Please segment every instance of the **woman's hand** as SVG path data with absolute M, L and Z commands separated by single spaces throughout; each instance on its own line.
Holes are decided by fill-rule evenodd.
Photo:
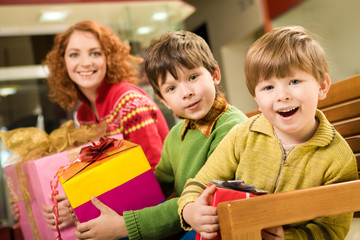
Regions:
M 10 207 L 13 218 L 15 222 L 18 222 L 20 218 L 20 212 L 18 207 L 16 203 L 17 202 L 13 202 Z
M 56 198 L 58 202 L 59 218 L 59 226 L 58 226 L 60 230 L 66 228 L 66 227 L 75 225 L 76 217 L 76 216 L 65 194 L 63 193 L 58 195 L 57 194 Z M 56 230 L 55 220 L 53 210 L 53 205 L 44 205 L 43 203 L 43 214 L 48 225 L 52 230 Z

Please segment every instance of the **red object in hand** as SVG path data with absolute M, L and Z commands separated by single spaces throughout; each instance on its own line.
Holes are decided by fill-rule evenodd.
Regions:
M 221 202 L 234 200 L 241 199 L 245 199 L 258 196 L 260 194 L 255 194 L 248 192 L 223 188 L 221 187 L 216 187 L 215 193 L 213 195 L 210 204 L 210 206 L 216 206 Z M 195 240 L 206 240 L 198 233 L 196 233 L 196 237 Z M 218 231 L 218 235 L 214 238 L 210 240 L 221 240 L 221 236 L 220 231 Z M 242 216 L 245 217 L 247 216 Z

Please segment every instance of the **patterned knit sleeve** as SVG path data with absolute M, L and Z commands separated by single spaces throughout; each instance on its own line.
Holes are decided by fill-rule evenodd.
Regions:
M 138 92 L 130 91 L 123 95 L 116 108 L 114 118 L 110 120 L 113 122 L 113 131 L 122 132 L 125 139 L 133 142 L 139 144 L 142 148 L 153 170 L 159 161 L 163 144 L 163 137 L 160 135 L 168 128 L 166 124 L 159 124 L 159 115 L 161 115 L 161 111 L 154 102 L 147 97 Z M 159 129 L 161 128 L 167 128 L 165 129 Z

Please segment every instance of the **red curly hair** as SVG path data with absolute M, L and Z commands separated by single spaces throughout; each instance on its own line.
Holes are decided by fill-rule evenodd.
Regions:
M 50 88 L 49 96 L 50 100 L 60 105 L 63 109 L 68 110 L 73 109 L 79 100 L 83 100 L 84 96 L 80 91 L 75 83 L 72 81 L 67 72 L 64 57 L 64 55 L 69 39 L 73 32 L 77 30 L 91 32 L 97 37 L 104 52 L 106 57 L 107 71 L 105 79 L 111 84 L 121 83 L 119 82 L 124 81 L 136 84 L 140 81 L 139 76 L 138 66 L 144 59 L 130 55 L 130 46 L 126 44 L 110 29 L 102 26 L 90 20 L 86 20 L 77 23 L 67 29 L 66 31 L 55 36 L 54 45 L 50 52 L 47 54 L 43 64 L 48 66 L 49 74 L 47 81 Z

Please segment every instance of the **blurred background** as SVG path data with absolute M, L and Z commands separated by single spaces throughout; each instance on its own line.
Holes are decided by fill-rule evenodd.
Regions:
M 46 69 L 41 64 L 46 54 L 52 47 L 54 35 L 64 30 L 77 21 L 88 19 L 94 20 L 105 26 L 110 27 L 118 33 L 122 39 L 130 44 L 134 55 L 144 56 L 150 41 L 168 30 L 189 30 L 201 36 L 208 42 L 219 64 L 222 75 L 222 88 L 230 104 L 234 105 L 244 112 L 248 112 L 257 108 L 243 81 L 243 64 L 248 47 L 265 32 L 272 28 L 287 25 L 301 25 L 308 29 L 324 48 L 327 54 L 330 65 L 330 75 L 332 83 L 360 73 L 359 56 L 360 31 L 359 27 L 360 19 L 360 1 L 356 0 L 209 0 L 132 1 L 112 0 L 0 0 L 0 126 L 3 131 L 21 127 L 37 126 L 49 133 L 66 121 L 73 118 L 73 111 L 65 112 L 47 99 L 48 89 L 45 81 L 47 74 Z M 12 225 L 7 204 L 6 179 L 0 167 L 0 225 Z M 360 239 L 360 225 L 356 219 L 347 239 Z M 171 112 L 167 111 L 157 100 L 167 119 L 170 128 L 177 122 Z M 0 159 L 3 167 L 9 154 L 0 142 Z M 150 85 L 143 84 L 140 86 L 153 95 Z

